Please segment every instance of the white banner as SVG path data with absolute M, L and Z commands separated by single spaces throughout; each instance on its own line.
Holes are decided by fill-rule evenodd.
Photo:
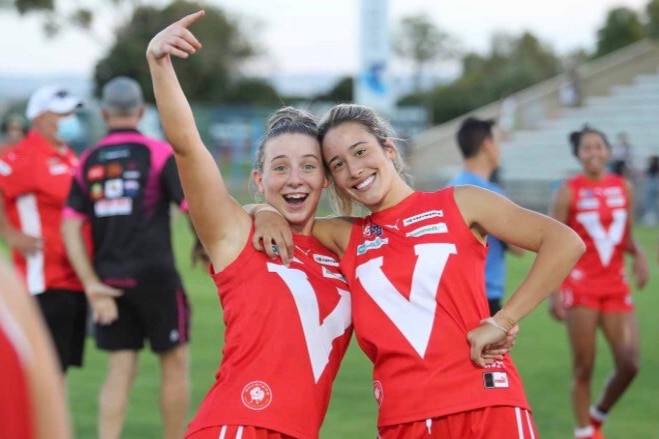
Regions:
M 385 115 L 391 115 L 395 106 L 394 96 L 392 91 L 390 73 L 391 45 L 389 27 L 388 4 L 389 0 L 360 0 L 359 38 L 360 42 L 359 61 L 359 71 L 355 81 L 354 97 L 356 103 L 368 106 Z

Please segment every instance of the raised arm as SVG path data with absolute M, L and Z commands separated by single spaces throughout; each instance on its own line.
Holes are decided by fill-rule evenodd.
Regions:
M 165 135 L 173 148 L 181 181 L 189 207 L 190 216 L 199 237 L 216 269 L 221 270 L 237 257 L 247 240 L 251 225 L 251 219 L 236 200 L 231 197 L 213 157 L 203 143 L 197 129 L 191 108 L 178 81 L 172 62 L 171 57 L 187 58 L 201 49 L 201 45 L 188 28 L 204 16 L 204 10 L 186 16 L 164 29 L 151 40 L 146 54 L 151 74 L 157 106 Z

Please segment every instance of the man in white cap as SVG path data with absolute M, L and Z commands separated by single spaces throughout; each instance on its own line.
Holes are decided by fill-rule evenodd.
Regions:
M 97 348 L 108 352 L 108 372 L 99 397 L 98 435 L 100 439 L 120 439 L 130 389 L 137 371 L 138 355 L 147 339 L 151 349 L 159 358 L 162 371 L 160 401 L 165 439 L 181 438 L 186 425 L 189 400 L 189 354 L 188 350 L 190 315 L 187 297 L 175 265 L 170 236 L 170 205 L 175 204 L 183 210 L 187 209 L 171 146 L 163 141 L 145 136 L 136 129 L 145 111 L 141 88 L 134 79 L 117 76 L 103 87 L 101 109 L 109 133 L 94 146 L 85 151 L 76 170 L 64 216 L 63 233 L 69 257 L 83 284 L 93 312 Z M 85 250 L 82 229 L 86 222 L 91 224 L 94 253 L 92 258 Z
M 28 290 L 36 298 L 54 342 L 62 371 L 66 372 L 68 366 L 82 366 L 86 323 L 87 305 L 82 286 L 68 260 L 61 235 L 61 218 L 72 180 L 72 173 L 78 159 L 66 144 L 80 135 L 81 128 L 74 111 L 82 102 L 63 88 L 46 86 L 36 90 L 29 98 L 26 115 L 31 124 L 31 128 L 23 140 L 0 156 L 0 190 L 3 200 L 0 216 L 0 234 L 12 249 L 15 266 L 22 275 Z

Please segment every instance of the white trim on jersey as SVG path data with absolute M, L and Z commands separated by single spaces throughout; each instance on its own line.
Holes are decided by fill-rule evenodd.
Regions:
M 525 410 L 526 417 L 527 423 L 529 429 L 530 435 L 530 439 L 535 439 L 535 435 L 533 425 L 533 423 L 530 416 L 530 412 L 529 410 Z
M 15 319 L 9 312 L 6 304 L 0 295 L 0 326 L 6 335 L 9 341 L 13 346 L 16 351 L 20 361 L 25 365 L 32 362 L 32 353 L 29 341 L 25 333 Z
M 35 194 L 31 193 L 17 198 L 16 203 L 17 210 L 21 226 L 21 230 L 24 234 L 36 237 L 42 237 L 41 222 Z M 25 257 L 26 261 L 26 267 L 27 287 L 30 293 L 34 295 L 45 292 L 45 278 L 44 255 L 42 249 Z
M 522 415 L 522 409 L 525 415 L 527 427 L 530 435 L 530 439 L 535 439 L 535 435 L 532 421 L 530 416 L 530 412 L 528 410 L 519 408 L 520 407 L 515 407 L 515 414 L 518 432 L 519 439 L 525 439 L 523 422 Z
M 228 426 L 224 425 L 225 426 L 222 426 L 220 430 L 220 434 L 218 439 L 232 439 L 226 437 L 227 430 Z M 243 435 L 243 426 L 238 426 L 236 431 L 235 438 L 233 439 L 241 439 Z

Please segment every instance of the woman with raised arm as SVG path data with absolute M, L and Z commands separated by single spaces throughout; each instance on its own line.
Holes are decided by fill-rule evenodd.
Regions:
M 273 438 L 317 439 L 329 402 L 331 387 L 351 334 L 350 298 L 345 280 L 338 269 L 338 259 L 310 235 L 317 206 L 327 181 L 322 162 L 315 120 L 305 112 L 290 108 L 281 109 L 271 117 L 258 151 L 252 177 L 260 193 L 287 221 L 294 233 L 294 256 L 288 266 L 272 260 L 252 247 L 253 220 L 229 193 L 213 158 L 201 140 L 188 102 L 178 82 L 171 57 L 187 58 L 202 47 L 188 28 L 204 15 L 203 10 L 183 18 L 161 31 L 150 42 L 147 53 L 158 108 L 164 131 L 173 148 L 182 183 L 195 229 L 211 260 L 211 276 L 217 286 L 226 326 L 222 361 L 216 376 L 216 382 L 207 394 L 189 427 L 186 439 L 262 439 Z
M 553 217 L 573 228 L 586 243 L 586 251 L 550 302 L 550 311 L 553 317 L 566 322 L 573 363 L 572 400 L 576 424 L 575 439 L 603 439 L 602 425 L 610 410 L 624 393 L 638 372 L 639 362 L 639 335 L 630 289 L 625 272 L 624 254 L 628 253 L 634 256 L 633 269 L 638 288 L 642 290 L 648 278 L 648 263 L 644 252 L 637 244 L 632 236 L 633 211 L 632 186 L 626 179 L 606 170 L 606 165 L 611 153 L 611 148 L 604 134 L 597 130 L 587 127 L 570 134 L 570 141 L 573 154 L 582 165 L 583 172 L 566 181 L 558 191 L 551 208 Z M 615 367 L 597 402 L 591 405 L 591 383 L 595 361 L 597 327 L 602 330 L 613 356 Z
M 394 142 L 394 134 L 388 124 L 367 107 L 341 104 L 330 110 L 318 126 L 324 161 L 331 175 L 331 193 L 340 214 L 351 215 L 354 202 L 371 211 L 365 218 L 342 217 L 316 220 L 312 234 L 341 257 L 340 267 L 351 286 L 355 332 L 360 346 L 374 364 L 373 377 L 374 394 L 379 405 L 379 439 L 428 439 L 435 438 L 506 439 L 538 437 L 519 374 L 508 354 L 496 361 L 488 360 L 484 348 L 504 339 L 517 323 L 537 307 L 563 279 L 584 250 L 583 242 L 570 228 L 548 217 L 522 208 L 498 194 L 472 186 L 459 186 L 428 193 L 413 190 L 404 177 L 402 161 Z M 485 294 L 484 269 L 487 234 L 537 253 L 533 267 L 500 311 L 490 318 Z

